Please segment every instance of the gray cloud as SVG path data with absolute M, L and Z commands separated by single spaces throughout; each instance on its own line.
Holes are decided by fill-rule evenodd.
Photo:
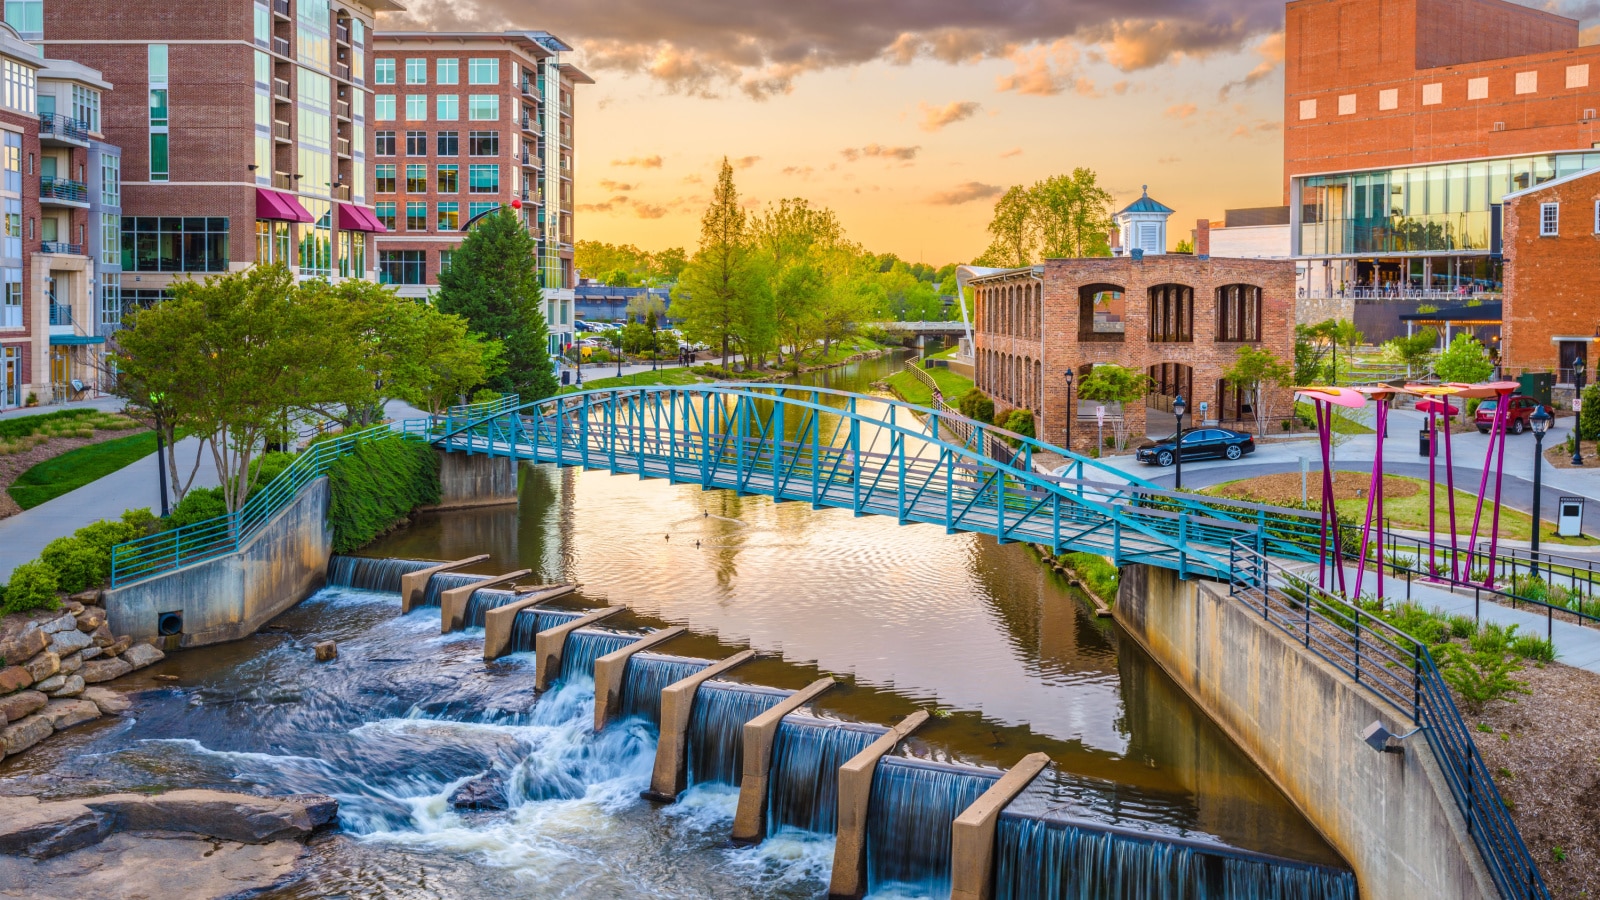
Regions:
M 979 182 L 967 182 L 948 191 L 935 193 L 928 198 L 928 202 L 937 205 L 959 205 L 996 196 L 1003 192 L 1003 188 Z
M 860 148 L 847 148 L 839 152 L 845 159 L 853 162 L 863 158 L 879 158 L 906 161 L 913 160 L 920 151 L 920 145 L 910 146 L 884 146 L 876 143 L 872 143 Z

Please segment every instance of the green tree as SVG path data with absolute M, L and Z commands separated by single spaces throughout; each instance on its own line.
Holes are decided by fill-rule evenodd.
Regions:
M 764 294 L 770 297 L 763 274 L 752 252 L 747 216 L 740 204 L 731 166 L 725 157 L 710 204 L 703 217 L 700 244 L 691 263 L 684 269 L 673 295 L 674 313 L 687 337 L 720 346 L 723 366 L 728 366 L 733 342 L 755 343 L 751 331 L 760 316 L 752 315 L 762 304 Z
M 642 293 L 629 299 L 625 311 L 625 316 L 629 322 L 643 322 L 651 318 L 659 320 L 665 316 L 666 307 L 664 301 L 656 295 L 647 293 Z
M 1438 334 L 1432 328 L 1424 328 L 1410 335 L 1396 337 L 1385 343 L 1382 349 L 1385 358 L 1406 366 L 1408 379 L 1414 377 L 1414 370 L 1426 371 L 1426 365 L 1438 342 Z
M 1271 402 L 1278 390 L 1293 379 L 1294 371 L 1291 365 L 1281 360 L 1269 351 L 1248 346 L 1238 348 L 1235 363 L 1224 372 L 1224 379 L 1228 384 L 1250 393 L 1259 434 L 1265 435 L 1266 422 L 1271 418 Z
M 1325 327 L 1329 324 L 1325 322 L 1314 325 L 1297 325 L 1294 348 L 1295 356 L 1295 383 L 1299 386 L 1314 386 L 1327 379 L 1326 364 L 1332 344 L 1326 333 Z
M 1183 239 L 1178 242 L 1174 249 L 1174 253 L 1181 254 L 1195 254 L 1194 242 L 1189 239 Z
M 653 278 L 660 285 L 672 284 L 677 282 L 688 263 L 687 256 L 683 248 L 679 247 L 673 247 L 658 252 L 652 255 L 650 270 Z
M 1600 383 L 1594 383 L 1585 387 L 1581 396 L 1582 406 L 1578 416 L 1579 428 L 1582 439 L 1593 440 L 1600 438 Z
M 1471 334 L 1461 333 L 1456 335 L 1449 345 L 1439 355 L 1434 364 L 1434 371 L 1442 381 L 1452 383 L 1476 383 L 1486 381 L 1493 373 L 1493 363 L 1482 344 Z
M 982 265 L 1001 267 L 1018 267 L 1030 264 L 1037 246 L 1037 238 L 1031 226 L 1033 207 L 1033 199 L 1028 189 L 1019 185 L 1010 187 L 996 203 L 988 230 L 992 238 L 989 247 L 976 262 Z
M 440 287 L 434 301 L 439 311 L 464 317 L 474 333 L 503 343 L 504 370 L 485 381 L 487 386 L 501 392 L 520 394 L 524 400 L 542 399 L 556 393 L 557 382 L 548 351 L 548 330 L 543 311 L 542 292 L 534 242 L 520 218 L 507 207 L 478 221 L 454 253 L 451 267 L 439 274 Z
M 1041 255 L 1046 258 L 1068 258 L 1110 256 L 1108 235 L 1112 225 L 1112 195 L 1098 185 L 1096 173 L 1080 166 L 1069 175 L 1057 175 L 1036 184 L 1030 189 L 1032 227 L 1038 232 Z
M 1078 396 L 1082 399 L 1117 405 L 1113 420 L 1113 436 L 1116 448 L 1120 451 L 1126 449 L 1127 437 L 1125 418 L 1120 412 L 1128 404 L 1139 401 L 1148 393 L 1153 383 L 1148 374 L 1115 364 L 1097 364 L 1078 382 Z
M 503 347 L 500 342 L 471 332 L 466 321 L 460 317 L 437 312 L 433 307 L 426 307 L 415 323 L 414 355 L 404 376 L 405 392 L 402 398 L 437 415 L 476 386 L 487 382 L 504 370 Z

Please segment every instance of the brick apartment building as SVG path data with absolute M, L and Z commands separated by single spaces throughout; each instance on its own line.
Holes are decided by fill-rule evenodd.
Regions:
M 123 302 L 154 302 L 175 279 L 239 270 L 261 261 L 282 261 L 305 277 L 369 278 L 374 264 L 369 235 L 381 229 L 370 206 L 371 94 L 368 84 L 375 13 L 402 8 L 390 0 L 227 0 L 181 4 L 163 0 L 129 0 L 112 4 L 51 0 L 47 4 L 6 2 L 7 20 L 22 24 L 22 36 L 46 47 L 49 54 L 94 68 L 113 86 L 101 111 L 106 142 L 122 147 L 121 282 Z
M 1504 197 L 1600 164 L 1600 46 L 1579 46 L 1578 21 L 1501 0 L 1295 0 L 1287 5 L 1284 152 L 1285 201 L 1290 211 L 1290 246 L 1304 273 L 1300 285 L 1309 300 L 1331 294 L 1429 292 L 1445 297 L 1464 289 L 1496 291 L 1503 283 L 1501 220 Z
M 1034 411 L 1039 438 L 1058 445 L 1066 438 L 1067 370 L 1079 380 L 1097 364 L 1112 363 L 1148 373 L 1155 385 L 1146 402 L 1120 411 L 1131 434 L 1169 434 L 1173 429 L 1171 401 L 1180 394 L 1188 401 L 1187 422 L 1235 422 L 1248 418 L 1250 398 L 1222 382 L 1223 372 L 1234 363 L 1239 347 L 1249 345 L 1267 349 L 1283 360 L 1293 359 L 1294 267 L 1290 261 L 1200 258 L 1146 253 L 1140 258 L 1050 259 L 1039 265 L 981 276 L 968 281 L 976 299 L 974 344 L 977 386 L 995 399 L 997 409 L 1024 408 Z M 1071 448 L 1084 453 L 1095 444 L 1095 403 L 1080 400 L 1075 390 Z M 1272 407 L 1288 412 L 1287 392 Z
M 1596 169 L 1558 179 L 1504 197 L 1504 228 L 1506 285 L 1501 334 L 1501 371 L 1510 377 L 1527 371 L 1556 372 L 1558 384 L 1593 383 L 1598 362 L 1594 345 L 1600 338 L 1600 169 Z
M 378 241 L 380 280 L 397 286 L 402 295 L 424 296 L 438 285 L 438 275 L 462 241 L 465 225 L 478 217 L 509 206 L 522 219 L 536 243 L 553 354 L 572 342 L 575 317 L 573 256 L 574 94 L 578 84 L 593 84 L 591 77 L 561 59 L 571 48 L 547 31 L 498 33 L 379 32 L 374 47 L 374 194 L 377 216 L 389 229 Z

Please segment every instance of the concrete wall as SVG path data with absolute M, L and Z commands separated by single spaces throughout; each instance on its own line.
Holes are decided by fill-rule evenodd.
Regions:
M 331 551 L 331 532 L 326 520 L 330 490 L 326 477 L 313 482 L 236 553 L 183 568 L 139 583 L 105 592 L 109 624 L 115 633 L 132 635 L 136 641 L 157 636 L 157 618 L 163 612 L 182 611 L 184 630 L 177 646 L 188 647 L 239 639 L 255 632 L 262 625 L 322 587 Z
M 1499 898 L 1423 735 L 1407 739 L 1403 754 L 1376 753 L 1357 736 L 1374 719 L 1396 733 L 1410 732 L 1412 724 L 1228 595 L 1226 586 L 1196 580 L 1180 581 L 1174 572 L 1142 566 L 1124 567 L 1115 613 L 1118 622 L 1265 772 L 1353 867 L 1363 897 Z
M 473 455 L 435 450 L 440 456 L 441 503 L 433 509 L 452 509 L 503 504 L 517 503 L 517 465 L 515 460 L 479 454 Z

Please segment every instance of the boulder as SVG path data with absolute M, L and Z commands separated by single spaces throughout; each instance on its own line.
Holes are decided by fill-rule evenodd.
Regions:
M 90 810 L 80 801 L 42 802 L 32 796 L 0 797 L 0 854 L 45 859 L 97 843 L 110 832 L 111 818 Z
M 331 640 L 316 643 L 314 647 L 315 659 L 319 662 L 324 662 L 333 660 L 338 657 L 338 652 L 336 642 Z
M 88 809 L 111 816 L 117 830 L 136 831 L 184 832 L 244 843 L 261 843 L 286 839 L 303 839 L 317 828 L 332 821 L 337 811 L 337 802 L 327 796 L 310 794 L 277 798 L 261 797 L 208 790 L 179 790 L 157 795 L 112 795 L 84 801 Z
M 110 656 L 115 656 L 120 654 L 130 647 L 133 641 L 130 636 L 125 635 L 118 638 L 112 643 L 106 646 L 106 653 Z
M 56 618 L 40 623 L 40 629 L 47 635 L 51 635 L 68 630 L 76 630 L 77 621 L 75 616 L 70 613 L 64 613 Z
M 120 654 L 120 658 L 136 670 L 147 666 L 164 659 L 165 655 L 162 651 L 149 644 L 139 643 L 131 645 Z
M 60 668 L 57 674 L 72 674 L 77 672 L 81 668 L 85 661 L 80 652 L 67 656 L 63 656 L 60 662 Z
M 31 622 L 27 630 L 0 640 L 0 660 L 13 665 L 32 658 L 46 649 L 50 637 Z
M 79 699 L 62 699 L 49 702 L 40 715 L 50 720 L 55 731 L 59 731 L 100 717 L 101 713 L 97 705 L 91 701 Z
M 279 841 L 263 845 L 208 842 L 190 836 L 113 834 L 103 839 L 87 841 L 95 846 L 80 852 L 37 860 L 20 857 L 0 857 L 0 896 L 39 898 L 93 898 L 97 900 L 131 900 L 135 898 L 180 898 L 184 900 L 214 900 L 259 895 L 294 879 L 308 852 L 298 841 Z M 93 837 L 94 820 L 85 820 L 81 827 Z
M 60 608 L 75 617 L 82 613 L 85 608 L 84 604 L 76 599 L 77 594 L 62 603 Z
M 60 688 L 65 685 L 68 676 L 64 674 L 58 673 L 35 683 L 34 689 L 48 694 Z
M 503 810 L 510 807 L 503 778 L 493 774 L 486 774 L 464 784 L 451 795 L 449 801 L 455 808 L 486 810 Z
M 131 706 L 131 701 L 123 694 L 109 689 L 98 687 L 87 687 L 84 691 L 82 696 L 84 700 L 94 703 L 103 715 L 116 715 L 127 711 Z
M 106 623 L 105 611 L 92 607 L 77 616 L 77 627 L 80 632 L 91 633 Z
M 86 684 L 80 675 L 71 675 L 66 677 L 65 684 L 56 690 L 47 692 L 52 697 L 57 698 L 76 697 L 82 694 L 85 689 Z
M 23 691 L 0 698 L 0 720 L 7 722 L 16 722 L 44 707 L 48 701 L 46 695 L 37 691 Z
M 6 756 L 20 753 L 52 734 L 54 729 L 51 720 L 36 712 L 13 722 L 0 731 L 0 748 Z
M 117 642 L 107 624 L 100 624 L 90 635 L 95 646 L 103 648 L 110 648 Z M 116 655 L 112 653 L 109 655 Z
M 36 683 L 57 673 L 60 666 L 60 657 L 56 654 L 45 651 L 28 660 L 23 666 L 29 673 Z
M 86 662 L 92 659 L 102 656 L 104 652 L 103 648 L 96 646 L 90 646 L 79 652 L 78 656 L 82 661 Z
M 0 669 L 0 695 L 9 694 L 27 687 L 33 683 L 32 675 L 23 666 L 11 666 Z
M 88 606 L 95 605 L 101 602 L 103 591 L 97 588 L 74 593 L 70 596 L 70 600 L 78 603 L 83 606 Z
M 132 665 L 118 658 L 96 659 L 85 663 L 79 674 L 87 684 L 95 684 L 115 679 L 132 671 Z
M 92 645 L 93 641 L 90 635 L 74 629 L 52 634 L 47 650 L 61 656 L 65 656 Z

